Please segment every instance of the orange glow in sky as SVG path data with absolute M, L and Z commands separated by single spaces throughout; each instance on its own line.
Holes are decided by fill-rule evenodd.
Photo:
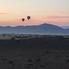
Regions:
M 35 25 L 45 23 L 50 23 L 58 25 L 69 25 L 69 0 L 0 0 L 0 25 L 14 25 L 12 26 L 21 25 Z M 26 16 L 27 16 L 30 15 L 31 17 L 32 18 L 28 21 L 26 18 Z M 26 19 L 25 22 L 22 22 L 21 19 L 24 18 Z

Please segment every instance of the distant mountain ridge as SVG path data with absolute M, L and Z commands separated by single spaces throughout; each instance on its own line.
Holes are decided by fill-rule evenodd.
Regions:
M 69 26 L 61 26 L 65 29 L 69 29 Z
M 69 29 L 64 29 L 61 27 L 55 25 L 49 24 L 44 23 L 44 24 L 39 25 L 27 26 L 20 26 L 12 27 L 8 26 L 4 27 L 0 26 L 0 34 L 12 34 L 10 33 L 15 34 L 47 34 L 51 35 L 51 34 L 55 35 L 59 34 L 57 35 L 62 35 L 60 34 L 64 35 L 68 35 L 69 33 Z

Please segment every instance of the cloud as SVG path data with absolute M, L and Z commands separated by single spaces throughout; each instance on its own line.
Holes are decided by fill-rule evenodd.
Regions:
M 54 17 L 54 19 L 59 18 L 67 18 L 65 19 L 69 18 L 69 16 L 50 16 L 46 17 L 49 18 L 53 19 Z

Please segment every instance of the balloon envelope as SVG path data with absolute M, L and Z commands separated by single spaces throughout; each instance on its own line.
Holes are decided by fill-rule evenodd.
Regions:
M 29 16 L 27 16 L 28 21 L 31 17 Z
M 25 21 L 25 18 L 22 18 L 22 21 Z

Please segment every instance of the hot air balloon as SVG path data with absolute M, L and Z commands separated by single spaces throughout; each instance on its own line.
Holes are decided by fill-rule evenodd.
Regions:
M 22 21 L 25 21 L 25 18 L 22 18 Z
M 29 16 L 27 16 L 28 21 L 31 17 Z

